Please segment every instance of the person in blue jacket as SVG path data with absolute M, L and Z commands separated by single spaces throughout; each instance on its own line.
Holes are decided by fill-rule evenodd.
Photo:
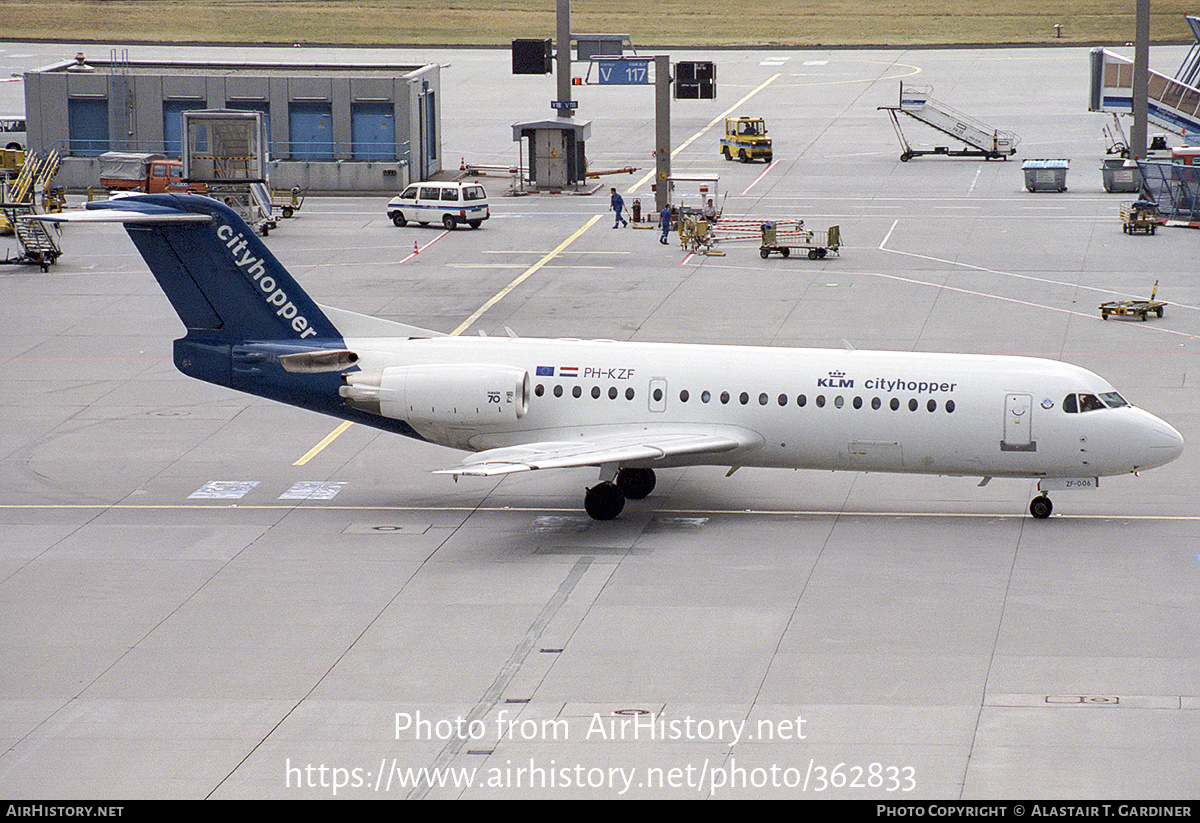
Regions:
M 624 209 L 624 200 L 614 187 L 610 189 L 611 193 L 611 208 L 615 214 L 615 220 L 613 228 L 615 229 L 621 226 L 628 226 L 628 221 L 623 218 L 622 213 Z
M 662 230 L 662 234 L 660 239 L 660 243 L 666 245 L 668 242 L 668 235 L 670 231 L 672 216 L 671 207 L 669 203 L 664 206 L 660 213 L 660 223 Z

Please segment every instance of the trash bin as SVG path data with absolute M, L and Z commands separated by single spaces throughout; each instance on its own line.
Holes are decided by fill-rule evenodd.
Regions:
M 1136 164 L 1123 158 L 1105 158 L 1101 167 L 1103 186 L 1106 192 L 1138 192 L 1141 187 L 1141 176 L 1140 171 Z
M 1061 192 L 1066 190 L 1066 176 L 1069 165 L 1069 159 L 1031 159 L 1023 162 L 1025 181 L 1025 186 L 1030 192 L 1049 191 L 1056 191 Z

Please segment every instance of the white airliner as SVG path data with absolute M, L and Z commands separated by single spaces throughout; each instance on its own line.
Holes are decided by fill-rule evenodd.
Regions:
M 1110 384 L 1090 371 L 1065 363 L 1028 357 L 518 338 L 455 337 L 315 304 L 234 211 L 211 199 L 189 195 L 147 195 L 94 204 L 75 219 L 122 222 L 188 330 L 175 344 L 175 363 L 184 375 L 471 453 L 445 474 L 483 476 L 550 468 L 598 466 L 599 482 L 584 494 L 588 515 L 602 521 L 620 515 L 627 499 L 643 499 L 653 490 L 657 468 L 702 465 L 816 469 L 982 477 L 1037 478 L 1040 493 L 1028 506 L 1035 519 L 1051 515 L 1050 490 L 1095 489 L 1103 476 L 1133 473 L 1165 464 L 1181 454 L 1184 440 L 1172 426 L 1127 402 Z

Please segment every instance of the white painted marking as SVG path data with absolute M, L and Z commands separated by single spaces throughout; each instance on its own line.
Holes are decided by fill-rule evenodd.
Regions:
M 188 499 L 241 499 L 258 485 L 260 481 L 208 481 L 196 491 L 189 495 Z

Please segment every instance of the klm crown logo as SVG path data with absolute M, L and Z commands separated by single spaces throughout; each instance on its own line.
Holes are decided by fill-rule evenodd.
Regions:
M 817 386 L 827 388 L 854 388 L 854 383 L 853 379 L 846 379 L 845 372 L 835 370 L 829 372 L 828 378 L 817 378 Z

